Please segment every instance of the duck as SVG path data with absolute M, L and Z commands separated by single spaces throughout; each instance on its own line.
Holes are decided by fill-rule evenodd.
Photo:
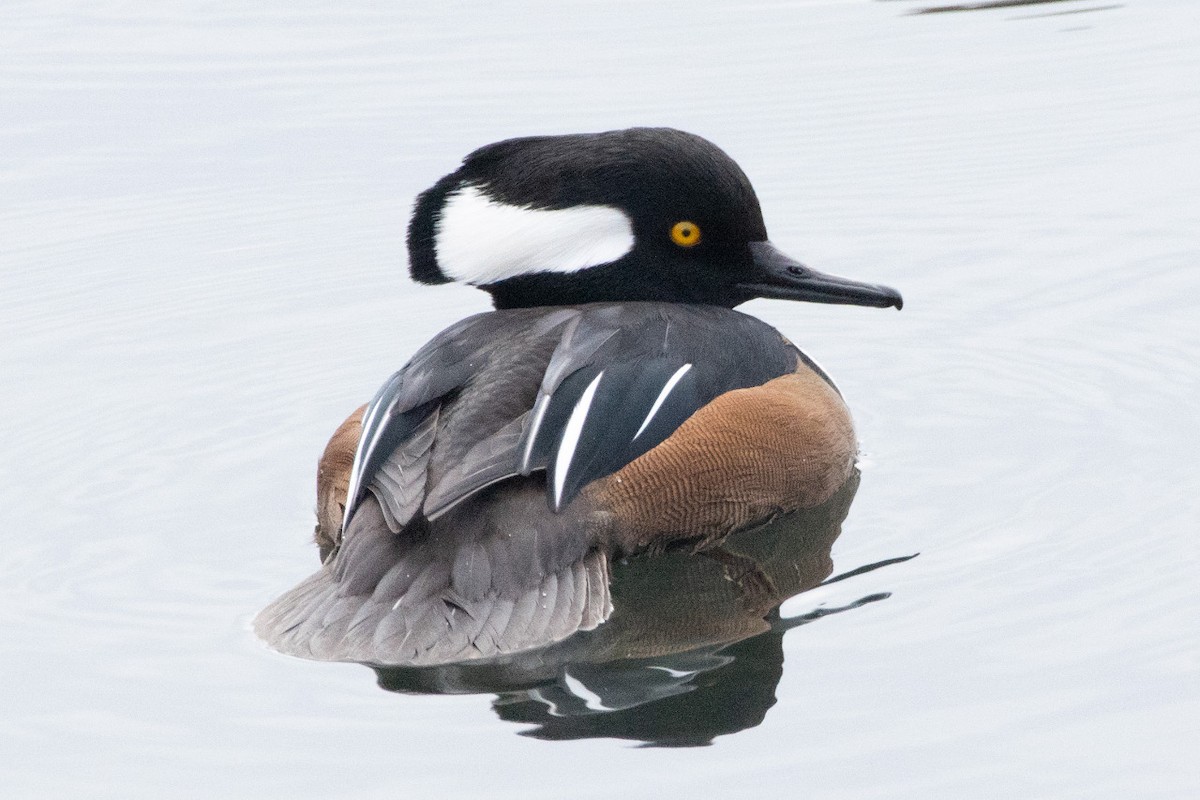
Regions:
M 489 292 L 495 309 L 460 320 L 435 336 L 337 429 L 319 462 L 317 536 L 322 568 L 264 609 L 255 620 L 256 633 L 281 652 L 314 659 L 423 666 L 509 657 L 600 626 L 612 612 L 611 569 L 621 559 L 678 550 L 719 555 L 723 538 L 830 499 L 855 471 L 858 444 L 849 410 L 830 376 L 778 330 L 734 308 L 756 297 L 901 309 L 903 298 L 894 288 L 823 274 L 790 257 L 769 241 L 757 194 L 732 157 L 701 136 L 670 128 L 642 127 L 596 133 L 519 137 L 483 146 L 417 197 L 407 229 L 410 277 L 422 284 L 462 283 Z

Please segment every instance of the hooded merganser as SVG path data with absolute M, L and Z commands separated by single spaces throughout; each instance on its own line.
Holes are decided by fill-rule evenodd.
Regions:
M 469 317 L 436 336 L 336 433 L 320 464 L 318 542 L 325 560 L 321 570 L 263 611 L 255 622 L 260 635 L 283 652 L 323 659 L 421 665 L 497 656 L 550 643 L 602 623 L 610 611 L 609 562 L 612 557 L 679 546 L 708 549 L 729 533 L 829 499 L 852 473 L 857 445 L 849 414 L 831 379 L 775 329 L 732 308 L 756 297 L 901 308 L 901 295 L 891 288 L 842 279 L 810 270 L 770 245 L 752 184 L 732 159 L 706 139 L 673 129 L 638 128 L 604 133 L 511 139 L 480 148 L 418 198 L 407 233 L 411 275 L 421 283 L 464 282 L 490 292 L 497 310 Z

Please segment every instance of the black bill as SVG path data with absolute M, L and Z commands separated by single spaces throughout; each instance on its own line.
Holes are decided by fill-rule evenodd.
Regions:
M 823 303 L 902 308 L 903 300 L 899 292 L 891 287 L 860 282 L 818 272 L 807 267 L 783 253 L 767 241 L 749 243 L 757 273 L 756 280 L 741 283 L 739 288 L 760 297 Z

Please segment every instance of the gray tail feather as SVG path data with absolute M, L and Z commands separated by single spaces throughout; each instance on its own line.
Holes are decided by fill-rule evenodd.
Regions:
M 492 657 L 552 644 L 582 630 L 592 630 L 611 614 L 608 558 L 602 551 L 590 550 L 583 557 L 542 578 L 541 583 L 508 596 L 493 591 L 475 599 L 466 599 L 450 585 L 432 592 L 409 592 L 398 598 L 377 592 L 350 595 L 327 565 L 265 608 L 254 620 L 255 632 L 273 648 L 286 654 L 318 660 L 353 661 L 380 664 L 425 666 Z

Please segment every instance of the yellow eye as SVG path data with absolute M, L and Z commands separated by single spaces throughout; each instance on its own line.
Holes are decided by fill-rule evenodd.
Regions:
M 701 239 L 701 232 L 698 225 L 690 221 L 681 221 L 674 224 L 670 232 L 671 239 L 676 244 L 682 247 L 691 247 L 699 243 Z

